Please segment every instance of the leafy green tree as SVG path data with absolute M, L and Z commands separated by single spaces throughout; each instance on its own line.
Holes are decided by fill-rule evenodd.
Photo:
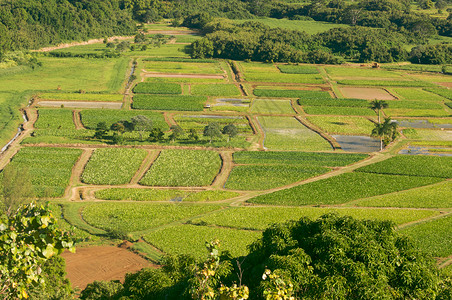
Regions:
M 150 133 L 149 136 L 149 140 L 152 142 L 157 142 L 162 141 L 164 136 L 164 132 L 159 128 L 153 128 Z
M 105 122 L 99 122 L 96 127 L 94 137 L 96 139 L 103 139 L 106 135 L 108 132 L 108 128 Z
M 191 128 L 188 133 L 188 137 L 190 140 L 197 141 L 199 140 L 199 137 L 197 131 L 193 128 Z
M 221 137 L 222 134 L 219 126 L 218 123 L 212 122 L 214 123 L 209 123 L 204 129 L 203 134 L 205 137 L 209 137 L 210 141 L 208 142 L 211 143 L 213 138 Z
M 152 130 L 152 119 L 151 121 L 148 117 L 141 115 L 137 115 L 139 116 L 132 117 L 131 121 L 134 126 L 134 129 L 139 132 L 140 137 L 140 141 L 142 141 L 142 134 L 143 136 L 144 132 L 148 132 Z
M 3 170 L 0 176 L 0 187 L 1 205 L 0 207 L 7 216 L 14 214 L 18 207 L 23 204 L 32 200 L 34 196 L 34 192 L 29 172 L 26 167 L 12 167 L 8 164 Z
M 382 100 L 373 100 L 370 104 L 369 108 L 373 110 L 377 113 L 378 117 L 378 123 L 381 123 L 380 119 L 381 111 L 389 106 L 389 105 L 386 101 Z
M 39 206 L 35 203 L 30 203 L 19 208 L 15 213 L 8 217 L 5 216 L 0 218 L 0 297 L 3 299 L 18 299 L 28 298 L 28 294 L 33 286 L 43 285 L 45 282 L 45 276 L 42 271 L 43 266 L 51 257 L 61 254 L 66 248 L 74 252 L 74 244 L 68 233 L 62 232 L 57 225 L 57 221 L 52 214 L 49 206 Z
M 123 286 L 119 280 L 113 280 L 111 281 L 95 281 L 88 284 L 84 290 L 80 293 L 80 299 L 85 300 L 102 300 L 117 299 L 121 294 L 123 290 Z
M 184 134 L 184 130 L 178 125 L 173 125 L 170 127 L 171 133 L 169 137 L 172 142 L 173 142 L 177 139 Z
M 399 135 L 398 130 L 398 125 L 397 123 L 392 121 L 390 117 L 386 118 L 383 123 L 376 123 L 371 133 L 371 136 L 378 137 L 380 140 L 380 150 L 383 150 L 383 144 L 386 146 L 391 142 L 395 140 Z
M 113 124 L 112 124 L 110 128 L 113 131 L 117 132 L 119 134 L 123 134 L 125 131 L 125 127 L 123 123 L 117 122 Z
M 228 141 L 229 143 L 230 139 L 238 135 L 238 131 L 237 127 L 233 124 L 229 124 L 225 126 L 224 127 L 222 130 L 222 134 L 224 134 L 228 136 L 227 142 Z

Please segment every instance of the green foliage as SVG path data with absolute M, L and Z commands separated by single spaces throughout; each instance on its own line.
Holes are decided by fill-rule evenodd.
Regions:
M 124 184 L 129 183 L 133 176 L 137 171 L 146 156 L 147 152 L 142 149 L 116 148 L 107 148 L 105 149 L 96 149 L 85 168 L 82 174 L 81 178 L 83 182 L 91 184 L 109 184 L 107 185 Z
M 111 299 L 122 292 L 123 288 L 122 284 L 118 281 L 95 281 L 87 285 L 80 295 L 80 299 L 85 300 L 107 299 Z
M 21 207 L 12 215 L 8 218 L 2 217 L 0 221 L 0 294 L 4 299 L 28 298 L 28 293 L 33 285 L 38 286 L 44 284 L 46 277 L 42 272 L 43 265 L 52 257 L 60 254 L 66 249 L 74 250 L 72 241 L 68 234 L 58 229 L 56 220 L 48 207 L 38 206 L 35 202 Z
M 306 184 L 260 196 L 250 199 L 249 202 L 259 204 L 284 205 L 311 205 L 334 204 L 339 204 L 362 198 L 370 197 L 404 190 L 436 183 L 442 181 L 442 179 L 430 177 L 417 177 L 398 175 L 387 175 L 357 172 L 358 173 L 348 173 Z
M 133 96 L 133 103 L 132 105 L 134 109 L 166 110 L 193 111 L 202 111 L 205 103 L 207 99 L 205 96 L 168 96 L 138 95 Z
M 83 210 L 83 216 L 85 221 L 93 226 L 109 231 L 125 234 L 148 229 L 198 215 L 219 209 L 220 207 L 216 205 L 175 204 L 134 203 L 133 203 L 93 203 L 86 206 Z
M 34 196 L 33 186 L 32 186 L 30 174 L 27 167 L 23 165 L 14 167 L 7 165 L 2 171 L 0 175 L 0 216 L 4 213 L 8 216 L 12 215 L 21 205 L 31 201 Z
M 154 94 L 182 94 L 182 89 L 180 85 L 181 84 L 169 83 L 158 83 L 144 82 L 140 82 L 133 88 L 133 92 L 135 93 Z
M 160 113 L 148 111 L 142 111 L 120 110 L 113 110 L 103 109 L 101 114 L 98 110 L 93 109 L 91 110 L 85 110 L 81 111 L 81 118 L 83 125 L 89 129 L 95 129 L 97 124 L 100 122 L 105 122 L 107 126 L 111 127 L 111 125 L 120 121 L 130 121 L 134 116 L 142 115 L 148 118 L 152 121 L 154 128 L 159 128 L 163 130 L 168 130 L 169 128 L 168 124 L 165 121 L 164 116 Z
M 192 85 L 191 89 L 191 93 L 194 95 L 213 96 L 241 96 L 240 92 L 236 86 L 231 84 L 195 84 L 197 85 Z
M 183 128 L 187 131 L 193 129 L 197 131 L 202 131 L 206 125 L 212 122 L 216 122 L 222 127 L 226 126 L 230 124 L 234 125 L 237 129 L 239 133 L 252 133 L 252 130 L 249 124 L 249 122 L 245 117 L 239 116 L 212 115 L 211 115 L 175 115 L 174 120 Z
M 434 261 L 415 247 L 412 242 L 396 233 L 391 222 L 383 221 L 361 221 L 351 218 L 330 214 L 313 221 L 305 218 L 283 224 L 274 225 L 265 230 L 261 239 L 253 244 L 243 266 L 244 272 L 243 282 L 249 286 L 251 291 L 262 287 L 261 274 L 265 268 L 270 268 L 284 280 L 293 284 L 294 293 L 306 299 L 372 299 L 376 297 L 383 299 L 394 299 L 396 294 L 403 298 L 428 298 L 437 293 L 439 279 Z
M 256 88 L 254 91 L 254 95 L 261 97 L 275 97 L 296 98 L 309 99 L 316 100 L 331 99 L 331 95 L 327 92 L 321 91 L 296 90 L 290 90 L 286 89 L 284 90 L 280 90 L 262 89 Z
M 34 127 L 38 129 L 58 129 L 56 130 L 63 129 L 76 129 L 73 120 L 73 113 L 71 110 L 61 109 L 38 109 L 38 119 L 35 124 Z
M 316 67 L 312 66 L 296 65 L 277 65 L 278 69 L 283 73 L 294 74 L 318 74 L 319 72 Z
M 140 181 L 140 184 L 152 186 L 205 186 L 210 185 L 220 170 L 221 164 L 221 159 L 217 152 L 211 151 L 189 150 L 163 150 L 151 167 Z
M 208 141 L 211 143 L 213 139 L 217 138 L 221 138 L 222 134 L 220 127 L 217 122 L 211 122 L 213 123 L 209 123 L 206 127 L 205 125 L 203 132 L 203 136 L 207 137 L 211 140 Z
M 31 179 L 31 181 L 36 197 L 62 197 L 69 182 L 74 164 L 82 153 L 82 151 L 78 149 L 54 148 L 48 148 L 28 147 L 26 148 L 22 148 L 13 158 L 10 164 L 11 168 L 15 168 L 19 169 L 24 168 L 28 169 Z
M 385 174 L 419 176 L 450 178 L 452 177 L 452 158 L 450 157 L 427 156 L 419 155 L 400 155 L 383 161 L 357 169 L 357 171 L 362 172 Z

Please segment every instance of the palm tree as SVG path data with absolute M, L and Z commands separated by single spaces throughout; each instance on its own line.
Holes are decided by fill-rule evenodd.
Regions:
M 380 111 L 389 106 L 387 102 L 383 100 L 373 100 L 370 104 L 370 108 L 375 111 L 378 115 L 378 123 L 380 123 Z
M 383 123 L 376 123 L 374 128 L 372 131 L 371 136 L 378 137 L 380 138 L 380 151 L 384 150 L 383 149 L 383 141 L 385 145 L 385 146 L 396 139 L 397 138 L 399 134 L 398 129 L 398 125 L 397 123 L 392 121 L 390 117 L 386 118 Z

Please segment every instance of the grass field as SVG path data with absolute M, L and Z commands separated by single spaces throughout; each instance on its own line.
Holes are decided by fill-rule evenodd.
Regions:
M 148 95 L 142 94 L 144 95 L 135 95 L 133 98 L 133 102 L 132 107 L 135 109 L 163 110 L 195 111 L 202 111 L 207 98 L 203 96 L 185 96 L 187 95 L 179 96 Z
M 151 186 L 205 186 L 210 185 L 220 170 L 221 164 L 221 159 L 217 152 L 211 151 L 189 150 L 163 150 L 157 159 L 145 175 L 140 181 L 140 184 Z
M 261 99 L 257 99 L 252 102 L 251 111 L 251 112 L 261 114 L 295 114 L 295 112 L 293 108 L 292 107 L 290 100 L 279 100 Z
M 152 122 L 153 128 L 160 128 L 163 130 L 168 130 L 169 127 L 164 118 L 162 114 L 157 112 L 132 110 L 109 110 L 103 109 L 100 114 L 98 110 L 93 109 L 91 110 L 85 110 L 81 111 L 81 119 L 84 126 L 91 129 L 96 129 L 98 122 L 105 122 L 108 127 L 117 122 L 124 120 L 131 121 L 132 118 L 136 116 L 141 115 L 148 117 Z
M 372 123 L 365 118 L 360 117 L 342 116 L 308 116 L 307 120 L 323 130 L 328 133 L 337 134 L 348 134 L 352 135 L 354 134 L 369 135 L 374 127 Z
M 353 200 L 375 196 L 404 190 L 427 185 L 439 182 L 443 180 L 439 178 L 395 175 L 387 175 L 355 172 L 357 173 L 347 173 L 340 175 L 284 190 L 255 197 L 249 200 L 250 203 L 260 204 L 281 205 L 290 205 L 294 206 L 305 205 L 332 205 L 345 203 Z
M 319 74 L 319 73 L 318 69 L 314 66 L 302 65 L 284 65 L 280 64 L 282 65 L 277 65 L 278 69 L 283 73 L 294 74 Z
M 355 206 L 376 207 L 398 207 L 421 208 L 452 208 L 452 181 L 446 181 L 441 183 L 430 186 L 414 189 L 384 196 L 380 196 L 362 200 L 356 203 Z
M 265 137 L 264 146 L 271 150 L 287 150 L 310 151 L 314 151 L 331 150 L 331 147 L 329 143 L 319 135 L 306 127 L 294 118 L 288 117 L 272 117 L 262 116 L 257 118 L 265 133 Z
M 211 96 L 241 96 L 240 92 L 236 86 L 232 84 L 194 84 L 196 85 L 192 85 L 191 90 L 192 95 Z
M 304 31 L 310 34 L 314 34 L 322 32 L 329 30 L 333 28 L 340 28 L 349 27 L 349 25 L 341 24 L 337 24 L 326 22 L 313 21 L 295 20 L 282 19 L 268 18 L 259 18 L 257 21 L 262 23 L 273 28 L 282 28 L 291 30 Z M 250 20 L 236 20 L 235 23 L 242 23 Z
M 83 151 L 78 149 L 56 148 L 50 148 L 30 147 L 21 149 L 13 158 L 10 164 L 12 168 L 18 169 L 22 172 L 28 172 L 31 178 L 31 182 L 34 192 L 37 197 L 62 197 L 69 182 L 73 166 Z
M 137 171 L 146 156 L 147 152 L 143 149 L 113 148 L 109 148 L 105 149 L 96 149 L 85 168 L 81 177 L 82 181 L 89 184 L 112 185 L 125 184 L 129 182 Z

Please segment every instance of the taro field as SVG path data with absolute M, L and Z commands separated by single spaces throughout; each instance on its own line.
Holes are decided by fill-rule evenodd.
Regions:
M 452 252 L 450 241 L 452 202 L 452 98 L 449 75 L 438 73 L 441 68 L 419 69 L 413 65 L 399 66 L 383 64 L 379 69 L 366 64 L 341 66 L 246 62 L 217 59 L 190 59 L 183 47 L 200 37 L 185 34 L 182 29 L 175 43 L 141 50 L 124 51 L 119 59 L 90 60 L 89 69 L 86 59 L 44 57 L 45 66 L 30 73 L 12 74 L 0 88 L 1 95 L 12 93 L 7 88 L 27 91 L 34 101 L 23 109 L 27 120 L 22 126 L 24 133 L 0 156 L 1 180 L 6 183 L 13 169 L 21 173 L 20 183 L 27 184 L 33 197 L 53 202 L 63 228 L 72 231 L 78 238 L 96 243 L 118 243 L 125 239 L 145 245 L 150 258 L 166 254 L 185 254 L 204 257 L 204 242 L 217 238 L 221 240 L 223 248 L 235 256 L 246 254 L 248 245 L 261 236 L 262 231 L 271 224 L 335 213 L 363 219 L 390 220 L 400 232 L 409 236 L 424 250 L 442 261 L 450 259 Z M 371 135 L 378 121 L 378 111 L 370 108 L 374 99 L 387 102 L 380 112 L 381 119 L 389 117 L 397 124 L 397 138 L 380 148 L 380 139 Z M 89 53 L 105 49 L 104 43 L 66 48 L 69 53 Z M 12 132 L 2 133 L 2 137 L 13 136 L 17 128 L 5 119 L 0 125 Z M 5 109 L 5 115 L 20 117 L 19 111 Z M 71 72 L 55 72 L 63 65 L 70 66 Z M 130 76 L 135 61 L 134 74 Z

